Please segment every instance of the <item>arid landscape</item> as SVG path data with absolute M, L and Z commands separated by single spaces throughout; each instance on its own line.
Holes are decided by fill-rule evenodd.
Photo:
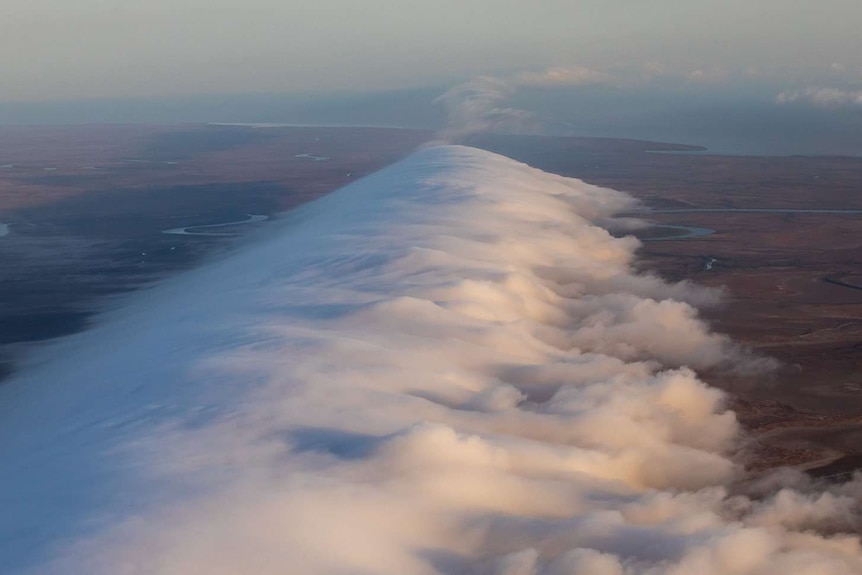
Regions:
M 801 465 L 820 475 L 834 475 L 854 469 L 862 462 L 862 259 L 862 157 L 757 157 L 713 156 L 681 147 L 673 154 L 673 147 L 642 142 L 562 138 L 484 137 L 475 143 L 544 169 L 631 193 L 653 211 L 642 216 L 659 226 L 639 234 L 646 240 L 641 251 L 644 265 L 669 279 L 693 281 L 726 289 L 725 305 L 704 313 L 713 326 L 761 354 L 778 359 L 783 366 L 775 373 L 744 376 L 737 374 L 709 374 L 709 381 L 734 393 L 734 408 L 745 425 L 757 433 L 758 442 L 751 446 L 751 466 L 767 467 L 782 463 Z M 666 238 L 685 234 L 678 227 L 702 227 L 714 233 L 676 240 Z

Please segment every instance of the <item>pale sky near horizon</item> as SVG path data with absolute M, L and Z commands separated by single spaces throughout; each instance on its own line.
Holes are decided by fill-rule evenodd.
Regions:
M 511 0 L 323 0 L 316 2 L 249 0 L 242 2 L 223 0 L 4 0 L 0 5 L 0 102 L 163 96 L 216 93 L 295 92 L 392 89 L 455 82 L 480 74 L 511 74 L 548 68 L 578 66 L 600 71 L 647 69 L 681 77 L 722 80 L 755 76 L 783 78 L 789 86 L 820 85 L 825 77 L 841 88 L 862 82 L 862 44 L 856 30 L 862 19 L 862 3 L 857 0 Z

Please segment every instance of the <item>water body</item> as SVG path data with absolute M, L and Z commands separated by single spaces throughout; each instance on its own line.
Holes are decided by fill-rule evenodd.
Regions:
M 244 123 L 210 122 L 206 125 L 213 126 L 236 127 L 245 127 L 257 129 L 280 128 L 373 128 L 416 130 L 436 129 L 439 126 L 417 126 L 412 123 L 398 124 L 367 122 L 343 123 L 320 122 L 300 123 L 284 123 L 270 122 Z
M 677 225 L 659 225 L 658 228 L 676 230 L 680 232 L 662 236 L 649 238 L 641 238 L 641 241 L 647 242 L 656 241 L 664 241 L 688 239 L 707 236 L 715 233 L 714 229 L 693 226 Z
M 673 155 L 708 155 L 709 151 L 707 148 L 704 147 L 700 149 L 688 150 L 644 150 L 644 152 L 650 154 Z
M 783 208 L 674 208 L 672 209 L 654 209 L 631 212 L 630 215 L 638 215 L 654 213 L 757 213 L 791 214 L 816 214 L 839 215 L 857 215 L 862 214 L 862 209 L 805 209 Z M 655 227 L 679 230 L 683 233 L 650 238 L 642 238 L 642 241 L 665 241 L 687 239 L 706 236 L 715 233 L 714 229 L 693 226 L 677 225 L 660 225 Z M 712 263 L 708 263 L 706 269 L 712 269 Z
M 168 161 L 152 160 L 140 159 L 127 158 L 119 160 L 126 163 L 149 164 L 155 164 L 176 165 L 180 162 L 176 161 Z
M 209 236 L 234 236 L 238 234 L 229 232 L 209 231 L 233 226 L 256 223 L 270 219 L 265 215 L 255 215 L 249 214 L 247 218 L 243 220 L 203 225 L 191 226 L 167 229 L 161 232 L 165 234 L 180 235 Z
M 626 258 L 608 262 L 600 249 L 613 243 L 585 217 L 607 206 L 592 188 L 464 147 L 429 148 L 315 204 L 289 231 L 248 246 L 141 297 L 0 386 L 0 404 L 10 404 L 0 419 L 0 508 L 0 550 L 4 573 L 152 572 L 195 573 L 261 571 L 261 566 L 303 573 L 474 572 L 536 572 L 539 553 L 514 549 L 560 549 L 547 571 L 622 572 L 624 561 L 650 571 L 721 570 L 724 550 L 754 548 L 761 573 L 781 573 L 801 557 L 811 573 L 862 573 L 857 537 L 835 541 L 781 518 L 815 501 L 842 498 L 843 488 L 799 491 L 777 481 L 757 499 L 726 491 L 741 478 L 723 449 L 737 434 L 736 423 L 715 394 L 688 369 L 663 371 L 662 364 L 703 366 L 738 359 L 699 322 L 691 323 L 691 307 L 669 300 L 659 302 L 627 287 L 640 281 Z M 586 290 L 574 300 L 550 301 L 509 281 L 513 273 L 551 291 L 554 279 L 533 272 L 549 260 L 565 262 L 573 256 L 585 262 Z M 608 325 L 601 342 L 609 351 L 579 352 L 596 334 L 579 313 L 610 293 L 593 289 L 607 273 L 623 279 L 613 296 L 628 314 L 646 308 L 638 335 L 598 306 L 591 314 Z M 537 322 L 527 312 L 539 305 L 569 325 L 575 351 L 558 350 L 533 337 Z M 627 438 L 595 433 L 588 445 L 567 446 L 569 434 L 625 420 Z M 546 390 L 563 372 L 569 375 L 551 391 L 563 410 L 536 410 L 522 399 L 529 390 Z M 837 504 L 814 518 L 841 530 L 846 511 Z M 462 251 L 478 242 L 485 246 L 479 263 Z M 535 211 L 508 210 L 516 201 L 535 206 Z M 601 247 L 577 241 L 585 232 Z M 508 247 L 513 241 L 526 248 L 515 255 Z M 733 506 L 733 518 L 715 513 Z
M 827 283 L 851 289 L 862 290 L 862 286 L 856 284 L 850 283 L 844 281 L 840 278 L 826 277 L 821 278 Z
M 745 213 L 809 214 L 847 214 L 852 215 L 857 214 L 862 214 L 862 209 L 808 209 L 776 208 L 675 208 L 673 209 L 658 209 L 646 210 L 638 213 Z

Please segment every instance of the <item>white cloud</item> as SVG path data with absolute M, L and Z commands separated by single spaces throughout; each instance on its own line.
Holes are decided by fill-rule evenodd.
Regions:
M 781 104 L 803 103 L 824 108 L 835 108 L 862 107 L 862 91 L 819 87 L 811 87 L 799 90 L 791 90 L 780 92 L 776 98 L 776 103 Z
M 505 101 L 515 94 L 518 89 L 526 87 L 552 87 L 603 84 L 614 84 L 618 82 L 612 75 L 582 66 L 550 67 L 542 71 L 526 71 L 504 77 L 481 76 L 454 87 L 436 99 L 434 103 L 443 106 L 447 113 L 447 127 L 439 134 L 443 141 L 453 141 L 470 134 L 490 131 L 522 133 L 539 132 L 541 123 L 534 113 L 505 105 Z
M 440 137 L 445 140 L 455 140 L 468 134 L 492 131 L 517 132 L 529 131 L 534 117 L 527 111 L 505 106 L 503 102 L 514 93 L 517 87 L 507 80 L 489 76 L 482 76 L 452 88 L 436 99 L 434 103 L 443 106 L 447 114 L 447 126 Z
M 717 84 L 726 82 L 730 76 L 729 71 L 723 68 L 714 68 L 700 68 L 692 71 L 686 76 L 687 81 L 694 83 L 713 84 Z
M 618 81 L 613 75 L 582 66 L 572 66 L 568 67 L 552 67 L 540 72 L 523 72 L 514 76 L 512 80 L 515 85 L 520 86 L 573 86 L 603 84 L 614 84 Z
M 686 365 L 717 367 L 746 360 L 728 340 L 709 331 L 692 304 L 712 297 L 688 285 L 669 285 L 634 271 L 635 238 L 614 238 L 598 224 L 635 204 L 624 194 L 544 173 L 490 153 L 462 147 L 437 146 L 294 212 L 257 243 L 144 294 L 88 332 L 66 339 L 1 387 L 0 556 L 7 574 L 205 573 L 213 575 L 306 573 L 320 575 L 359 573 L 426 575 L 438 573 L 639 575 L 815 573 L 862 573 L 858 533 L 860 482 L 825 487 L 782 473 L 752 486 L 732 457 L 741 432 L 722 392 L 709 387 Z

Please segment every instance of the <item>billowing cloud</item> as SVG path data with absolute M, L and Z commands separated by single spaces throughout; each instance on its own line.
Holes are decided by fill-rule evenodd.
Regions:
M 862 107 L 862 91 L 858 90 L 847 90 L 831 88 L 815 87 L 798 90 L 790 90 L 779 93 L 776 99 L 776 103 L 781 104 L 803 103 L 824 108 L 850 108 Z
M 440 136 L 443 141 L 454 141 L 466 135 L 490 131 L 524 133 L 539 132 L 542 121 L 532 112 L 504 105 L 519 89 L 526 87 L 552 87 L 603 84 L 614 84 L 618 81 L 612 75 L 581 66 L 565 67 L 552 67 L 539 72 L 527 71 L 504 77 L 481 76 L 454 87 L 436 99 L 434 103 L 443 107 L 447 114 L 447 125 Z
M 60 342 L 1 388 L 0 557 L 6 573 L 72 574 L 399 574 L 684 575 L 856 574 L 862 572 L 859 536 L 861 481 L 825 487 L 790 471 L 751 479 L 733 457 L 743 435 L 723 393 L 702 382 L 695 369 L 745 363 L 751 359 L 700 321 L 694 303 L 710 301 L 715 294 L 686 284 L 671 285 L 635 271 L 636 238 L 615 238 L 599 225 L 635 203 L 624 194 L 544 173 L 485 151 L 449 146 L 429 149 L 293 213 L 258 242 L 138 297 L 89 331 Z
M 447 115 L 447 126 L 440 136 L 445 140 L 455 140 L 468 134 L 492 131 L 517 132 L 528 131 L 534 120 L 534 115 L 527 111 L 505 106 L 504 102 L 513 94 L 517 86 L 504 79 L 488 76 L 482 76 L 452 88 L 436 99 L 434 103 L 443 107 Z

